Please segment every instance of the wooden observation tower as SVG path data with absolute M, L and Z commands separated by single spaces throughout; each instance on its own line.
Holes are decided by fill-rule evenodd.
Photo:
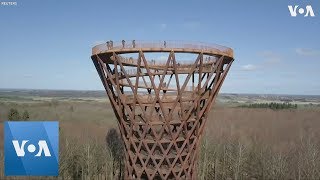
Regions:
M 125 150 L 125 179 L 196 179 L 197 157 L 200 141 L 207 119 L 210 110 L 214 102 L 233 61 L 233 50 L 227 47 L 212 44 L 173 42 L 152 42 L 130 41 L 114 42 L 110 41 L 93 47 L 91 57 L 107 93 L 117 119 Z M 154 53 L 162 53 L 161 60 L 153 59 Z

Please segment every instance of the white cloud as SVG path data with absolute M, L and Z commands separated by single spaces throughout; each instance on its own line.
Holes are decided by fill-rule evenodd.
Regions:
M 274 52 L 270 51 L 263 51 L 258 53 L 258 56 L 260 56 L 262 60 L 254 64 L 250 64 L 242 65 L 240 68 L 241 70 L 246 71 L 254 71 L 258 69 L 260 70 L 264 69 L 268 67 L 273 67 L 271 66 L 278 65 L 280 62 L 281 64 L 282 59 L 281 55 L 278 54 Z
M 32 78 L 34 76 L 30 74 L 24 74 L 23 77 L 26 78 Z
M 162 30 L 162 31 L 166 29 L 167 28 L 167 24 L 163 23 L 161 24 L 160 25 L 160 30 Z
M 190 30 L 194 30 L 198 29 L 201 25 L 202 24 L 198 21 L 187 21 L 189 22 L 185 22 L 183 25 L 183 27 Z
M 54 77 L 57 79 L 64 79 L 65 77 L 65 75 L 63 74 L 56 74 Z
M 247 71 L 253 71 L 257 69 L 257 66 L 252 64 L 249 64 L 241 66 L 241 69 Z
M 263 59 L 264 57 L 264 63 L 267 64 L 276 64 L 280 62 L 281 62 L 282 58 L 280 57 L 282 56 L 274 52 L 270 51 L 262 51 L 264 52 L 260 52 L 259 54 Z
M 156 60 L 158 60 L 163 61 L 168 59 L 168 56 L 163 55 L 156 58 Z
M 315 56 L 320 55 L 320 50 L 309 49 L 303 48 L 296 48 L 295 51 L 298 55 L 305 56 Z

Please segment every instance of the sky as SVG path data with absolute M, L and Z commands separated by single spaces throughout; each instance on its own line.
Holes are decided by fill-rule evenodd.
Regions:
M 0 5 L 0 88 L 94 90 L 103 90 L 102 84 L 90 58 L 91 48 L 95 45 L 111 40 L 118 41 L 123 39 L 151 41 L 156 40 L 170 40 L 215 43 L 233 48 L 235 60 L 221 89 L 222 93 L 291 94 L 320 95 L 320 1 L 301 1 L 295 0 L 269 1 L 233 1 L 229 0 L 219 1 L 214 0 L 204 1 L 172 1 L 168 0 L 156 1 L 137 0 L 133 1 L 120 1 L 94 0 L 90 1 L 72 0 L 65 1 L 51 0 L 17 0 L 15 5 Z M 315 17 L 305 17 L 299 14 L 292 18 L 287 5 L 298 5 L 304 8 L 308 5 L 312 6 Z

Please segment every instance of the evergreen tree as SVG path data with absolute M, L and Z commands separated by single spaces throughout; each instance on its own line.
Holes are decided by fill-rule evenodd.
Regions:
M 12 120 L 10 121 L 15 120 L 16 121 L 21 119 L 20 115 L 17 109 L 13 108 L 11 108 L 8 114 L 8 120 Z
M 30 119 L 30 116 L 27 110 L 25 110 L 22 116 L 22 120 L 26 121 Z

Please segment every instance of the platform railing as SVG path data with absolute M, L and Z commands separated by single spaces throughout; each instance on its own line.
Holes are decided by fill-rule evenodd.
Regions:
M 176 84 L 172 83 L 173 84 L 166 84 L 169 82 L 163 82 L 162 87 L 160 87 L 162 90 L 177 91 L 178 88 Z M 147 81 L 138 81 L 138 83 L 139 87 L 143 87 L 147 89 L 148 88 L 153 89 L 152 84 L 151 82 Z M 184 89 L 184 92 L 192 92 L 196 90 L 197 90 L 197 86 L 194 86 L 186 85 Z M 125 79 L 120 80 L 120 82 L 121 85 L 129 87 L 130 86 L 129 82 Z M 139 92 L 138 93 L 144 92 L 141 89 L 137 91 Z M 131 82 L 131 83 L 135 84 L 135 81 Z M 159 86 L 157 85 L 156 85 L 157 87 Z
M 170 48 L 193 49 L 200 49 L 206 51 L 214 50 L 218 50 L 223 52 L 226 53 L 231 54 L 234 52 L 231 48 L 215 44 L 213 44 L 198 42 L 195 43 L 182 41 L 146 41 L 128 40 L 123 42 L 121 41 L 114 41 L 114 42 L 110 40 L 110 41 L 105 42 L 105 43 L 94 46 L 92 50 L 92 54 L 97 54 L 108 50 L 115 49 L 121 49 L 138 48 L 136 49 L 145 48 Z
M 119 55 L 118 57 L 121 62 L 124 63 L 138 66 L 138 60 L 131 57 L 124 57 Z M 188 67 L 193 65 L 194 63 L 194 61 L 192 60 L 177 60 L 177 64 L 179 68 L 182 67 Z M 168 63 L 166 61 L 148 60 L 147 61 L 148 65 L 151 66 L 164 66 Z M 216 62 L 217 58 L 215 57 L 206 57 L 203 63 L 206 64 L 211 64 Z M 144 65 L 144 63 L 142 60 L 141 65 Z

